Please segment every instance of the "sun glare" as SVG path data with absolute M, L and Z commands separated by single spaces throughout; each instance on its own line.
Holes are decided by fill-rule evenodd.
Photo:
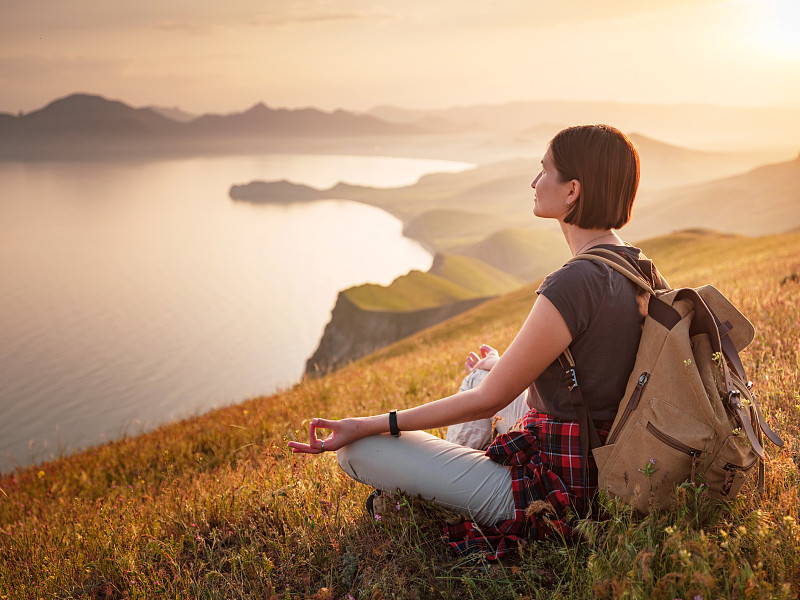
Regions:
M 800 0 L 760 0 L 750 3 L 752 19 L 752 40 L 757 46 L 775 57 L 786 59 L 800 59 Z

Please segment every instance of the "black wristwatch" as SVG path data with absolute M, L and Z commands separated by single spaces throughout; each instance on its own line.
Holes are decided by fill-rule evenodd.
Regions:
M 390 432 L 392 436 L 396 437 L 400 436 L 400 431 L 397 424 L 397 409 L 393 409 L 389 411 L 389 420 Z

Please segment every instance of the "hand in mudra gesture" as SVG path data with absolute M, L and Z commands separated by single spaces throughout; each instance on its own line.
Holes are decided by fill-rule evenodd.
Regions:
M 495 349 L 488 345 L 484 344 L 479 347 L 480 356 L 474 352 L 470 352 L 467 356 L 465 364 L 466 369 L 471 372 L 475 369 L 480 369 L 488 371 L 495 365 L 499 358 L 499 352 Z
M 358 418 L 347 418 L 339 420 L 328 420 L 320 418 L 313 418 L 310 423 L 309 430 L 309 444 L 292 440 L 288 444 L 293 453 L 319 454 L 325 451 L 334 451 L 350 443 L 359 437 L 357 433 L 358 429 Z M 323 438 L 317 438 L 317 429 L 326 429 L 332 432 Z

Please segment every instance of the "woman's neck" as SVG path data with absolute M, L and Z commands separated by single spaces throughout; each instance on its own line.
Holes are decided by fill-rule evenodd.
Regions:
M 624 243 L 612 229 L 584 229 L 566 223 L 562 223 L 562 232 L 573 256 L 581 253 L 596 245 L 602 244 L 623 245 Z

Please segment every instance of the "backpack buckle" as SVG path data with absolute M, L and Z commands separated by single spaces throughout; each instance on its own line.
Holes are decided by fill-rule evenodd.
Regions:
M 729 403 L 734 409 L 738 410 L 743 407 L 741 400 L 741 394 L 739 390 L 732 390 L 728 392 L 728 397 Z
M 569 391 L 571 391 L 578 387 L 577 377 L 576 372 L 574 367 L 564 370 L 567 377 L 567 386 Z

